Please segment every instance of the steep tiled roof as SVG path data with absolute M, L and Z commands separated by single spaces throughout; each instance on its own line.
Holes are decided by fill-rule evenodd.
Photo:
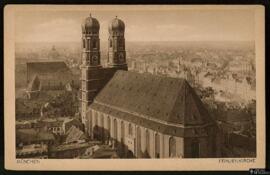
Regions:
M 22 142 L 24 143 L 35 142 L 48 141 L 55 140 L 55 138 L 53 134 L 45 131 L 40 131 L 33 129 L 20 129 L 16 130 L 16 142 L 18 143 Z
M 71 143 L 82 139 L 86 139 L 86 137 L 82 131 L 74 126 L 72 126 L 67 132 L 66 143 Z
M 65 62 L 61 61 L 52 61 L 50 62 L 27 62 L 27 66 L 28 70 L 30 69 L 32 71 L 39 73 L 52 73 L 62 71 L 68 71 L 69 73 L 70 69 L 67 66 Z
M 127 71 L 117 71 L 113 77 L 97 96 L 94 102 L 111 106 L 123 111 L 127 111 L 146 116 L 158 120 L 176 124 L 189 125 L 202 125 L 211 122 L 211 119 L 207 111 L 193 89 L 186 80 L 182 79 L 173 78 L 150 75 L 151 74 L 143 74 Z
M 142 74 L 126 71 L 117 71 L 112 78 L 96 97 L 94 101 L 90 106 L 90 108 L 122 119 L 166 134 L 175 135 L 186 137 L 202 136 L 206 136 L 208 131 L 205 127 L 213 124 L 213 121 L 199 98 L 196 94 L 193 88 L 189 85 L 187 81 L 183 79 L 156 76 L 149 74 Z

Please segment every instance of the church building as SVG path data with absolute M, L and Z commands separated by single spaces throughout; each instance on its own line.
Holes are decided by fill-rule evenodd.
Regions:
M 125 25 L 123 21 L 116 17 L 109 23 L 108 54 L 107 63 L 108 67 L 103 67 L 100 63 L 100 45 L 99 32 L 100 26 L 98 20 L 89 15 L 84 21 L 82 25 L 82 54 L 81 77 L 81 120 L 84 125 L 86 134 L 92 139 L 103 141 L 104 143 L 113 142 L 116 148 L 122 153 L 122 157 L 149 158 L 200 158 L 215 157 L 216 148 L 215 143 L 215 124 L 202 102 L 193 89 L 185 79 L 181 79 L 165 77 L 147 74 L 142 74 L 128 71 L 126 59 L 125 42 Z

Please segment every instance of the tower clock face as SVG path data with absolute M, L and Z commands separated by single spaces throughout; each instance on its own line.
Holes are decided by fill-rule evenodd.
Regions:
M 124 62 L 125 61 L 124 58 L 124 53 L 120 52 L 122 53 L 119 53 L 119 60 L 120 62 Z
M 93 55 L 92 58 L 93 65 L 94 63 L 95 65 L 98 64 L 98 56 L 97 55 Z

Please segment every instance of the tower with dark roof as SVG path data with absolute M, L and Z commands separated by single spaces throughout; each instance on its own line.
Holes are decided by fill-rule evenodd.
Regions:
M 125 39 L 124 35 L 125 31 L 125 25 L 123 21 L 116 17 L 110 22 L 109 27 L 108 50 L 108 65 L 109 67 L 113 67 L 124 70 L 127 70 L 126 56 L 125 45 Z
M 82 123 L 85 124 L 85 119 L 86 111 L 88 106 L 93 100 L 99 88 L 100 80 L 101 79 L 99 73 L 101 68 L 100 61 L 100 44 L 99 33 L 100 25 L 97 19 L 92 17 L 90 13 L 90 16 L 86 18 L 83 22 L 82 27 L 82 54 L 81 77 L 81 115 Z

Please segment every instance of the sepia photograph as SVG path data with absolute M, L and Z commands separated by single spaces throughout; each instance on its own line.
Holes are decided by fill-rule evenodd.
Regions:
M 5 55 L 5 75 L 12 78 L 5 78 L 5 102 L 8 107 L 5 113 L 6 145 L 6 155 L 18 169 L 23 166 L 39 168 L 48 161 L 63 161 L 72 159 L 76 164 L 76 169 L 80 169 L 80 160 L 87 165 L 87 161 L 107 161 L 106 165 L 112 160 L 143 162 L 158 160 L 167 170 L 171 161 L 172 170 L 181 169 L 181 166 L 189 168 L 188 163 L 203 160 L 215 161 L 215 165 L 222 164 L 226 166 L 264 167 L 265 131 L 262 125 L 265 121 L 264 106 L 264 52 L 263 8 L 259 6 L 150 6 L 122 5 L 57 6 L 13 6 L 5 7 L 5 18 L 12 19 L 5 23 L 5 44 L 10 47 Z M 227 160 L 244 161 L 232 166 Z M 207 167 L 200 167 L 197 169 L 207 169 Z M 135 164 L 133 168 L 140 170 Z M 26 163 L 30 159 L 32 164 Z

